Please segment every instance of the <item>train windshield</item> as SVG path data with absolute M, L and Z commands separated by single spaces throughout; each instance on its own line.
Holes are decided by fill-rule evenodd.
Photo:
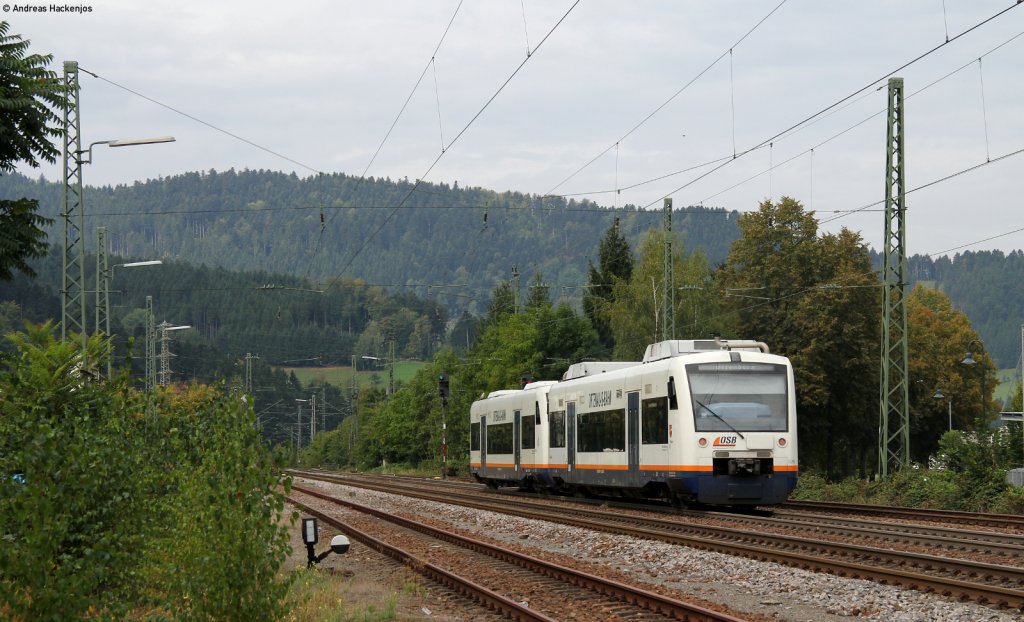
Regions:
M 783 432 L 788 430 L 787 406 L 788 402 L 786 369 L 784 365 L 761 363 L 723 363 L 686 364 L 694 416 L 695 430 L 699 432 L 759 431 L 772 432 Z

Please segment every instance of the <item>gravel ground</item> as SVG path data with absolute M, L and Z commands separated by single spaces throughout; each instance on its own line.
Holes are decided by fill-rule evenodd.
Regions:
M 722 603 L 737 611 L 791 621 L 837 621 L 855 617 L 866 620 L 903 622 L 920 621 L 956 622 L 1024 620 L 1017 612 L 993 609 L 972 603 L 962 603 L 914 591 L 805 571 L 780 565 L 660 543 L 426 501 L 311 480 L 297 480 L 308 486 L 319 488 L 358 503 L 410 517 L 444 523 L 459 531 L 509 543 L 511 548 L 544 550 L 551 554 L 603 565 L 636 581 L 673 590 L 708 601 Z M 461 620 L 466 610 L 446 612 L 439 601 L 432 611 L 433 619 Z
M 394 621 L 428 620 L 440 622 L 497 622 L 505 619 L 495 615 L 484 615 L 475 604 L 451 592 L 430 583 L 414 571 L 358 542 L 351 542 L 349 551 L 345 555 L 330 554 L 319 565 L 319 571 L 346 578 L 335 597 L 336 606 L 346 614 L 330 619 L 345 620 L 378 619 L 363 613 L 371 604 L 379 609 L 388 597 L 393 597 L 396 602 Z M 301 538 L 301 520 L 290 530 L 292 553 L 284 567 L 288 572 L 305 568 L 308 560 L 306 546 Z M 332 537 L 338 533 L 327 525 L 320 523 L 319 543 L 314 547 L 317 554 L 328 549 Z

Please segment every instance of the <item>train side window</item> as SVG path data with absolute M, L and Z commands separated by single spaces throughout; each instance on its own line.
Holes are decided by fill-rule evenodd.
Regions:
M 565 411 L 556 411 L 549 414 L 549 424 L 550 428 L 549 433 L 550 437 L 549 442 L 551 448 L 562 448 L 566 447 L 566 415 Z
M 655 444 L 668 444 L 668 400 L 664 397 L 642 400 L 641 423 L 641 442 L 646 445 Z
M 509 454 L 513 453 L 513 422 L 508 423 L 488 425 L 487 432 L 487 451 L 489 455 L 504 454 Z
M 594 452 L 625 451 L 626 446 L 625 437 L 625 409 L 612 410 L 584 413 L 578 414 L 577 427 L 577 451 L 584 452 Z
M 471 451 L 480 451 L 480 427 L 481 427 L 479 422 L 475 422 L 471 424 Z
M 668 405 L 671 410 L 678 410 L 678 403 L 675 386 L 674 377 L 670 375 L 668 382 Z

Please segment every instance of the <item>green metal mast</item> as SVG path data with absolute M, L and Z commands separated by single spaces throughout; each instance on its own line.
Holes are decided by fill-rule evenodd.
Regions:
M 61 337 L 64 341 L 69 333 L 78 331 L 84 347 L 87 338 L 86 321 L 86 307 L 84 297 L 85 270 L 84 265 L 84 209 L 82 201 L 83 194 L 80 162 L 81 152 L 79 101 L 79 73 L 77 61 L 65 61 L 64 66 L 64 85 L 67 90 L 67 102 L 64 108 L 64 147 L 63 154 L 64 176 L 62 208 L 64 227 L 63 272 L 61 290 L 62 308 Z
M 105 245 L 106 227 L 96 227 L 96 234 L 97 249 L 96 254 L 96 280 L 95 303 L 95 333 L 109 336 L 109 278 L 107 258 Z
M 672 258 L 672 210 L 673 202 L 672 198 L 665 198 L 663 205 L 663 227 L 665 238 L 664 247 L 662 313 L 662 339 L 667 340 L 675 339 L 675 318 L 674 269 Z
M 156 383 L 156 332 L 153 302 L 152 296 L 146 296 L 146 374 L 145 385 L 147 394 L 152 394 L 155 389 Z
M 109 297 L 110 281 L 106 250 L 106 227 L 96 227 L 96 234 L 97 245 L 96 260 L 95 323 L 95 334 L 110 337 Z M 112 374 L 113 353 L 111 344 L 107 359 L 107 377 L 111 378 Z
M 879 464 L 882 477 L 886 477 L 891 469 L 897 469 L 909 463 L 909 421 L 908 350 L 906 304 L 906 279 L 907 267 L 905 238 L 904 123 L 903 78 L 890 78 L 888 85 L 888 112 L 887 135 L 885 229 L 883 280 L 883 304 L 880 391 Z

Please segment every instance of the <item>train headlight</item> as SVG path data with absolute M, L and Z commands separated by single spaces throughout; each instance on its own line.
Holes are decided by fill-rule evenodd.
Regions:
M 707 446 L 708 442 L 706 438 L 702 437 L 700 438 L 699 438 L 697 442 L 699 447 L 703 448 Z
M 787 443 L 787 441 L 784 437 L 780 437 L 777 442 L 779 447 L 786 447 Z

